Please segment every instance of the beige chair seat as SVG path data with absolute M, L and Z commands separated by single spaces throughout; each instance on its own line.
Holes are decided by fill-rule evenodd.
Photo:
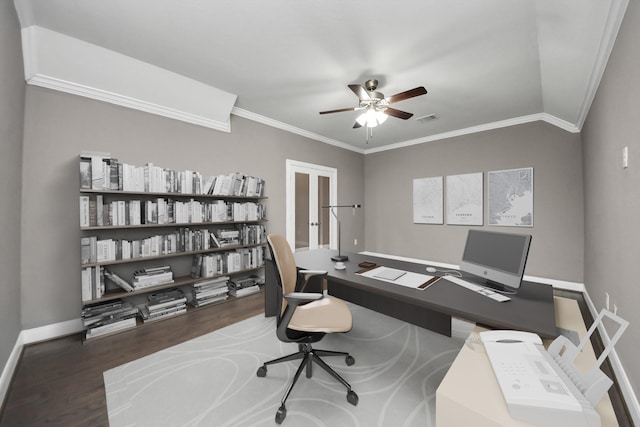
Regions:
M 297 307 L 288 326 L 289 329 L 308 332 L 321 332 L 325 333 L 346 332 L 350 331 L 352 327 L 352 318 L 351 313 L 346 303 L 342 300 L 325 295 L 322 299 L 305 304 Z

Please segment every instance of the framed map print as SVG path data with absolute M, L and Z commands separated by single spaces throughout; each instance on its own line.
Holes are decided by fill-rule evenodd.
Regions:
M 425 224 L 443 224 L 443 177 L 432 177 L 428 178 L 413 179 L 413 222 Z
M 447 218 L 447 224 L 456 225 L 483 225 L 483 172 L 476 173 L 446 176 L 446 196 Z
M 488 172 L 488 189 L 489 225 L 533 227 L 533 167 L 525 168 Z

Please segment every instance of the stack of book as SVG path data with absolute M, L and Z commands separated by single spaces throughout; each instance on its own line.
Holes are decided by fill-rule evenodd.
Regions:
M 135 290 L 137 290 L 149 287 L 172 283 L 174 282 L 173 277 L 173 273 L 170 266 L 160 266 L 162 267 L 157 267 L 134 271 L 133 286 Z
M 236 297 L 239 297 L 254 293 L 259 291 L 259 285 L 263 283 L 263 279 L 254 275 L 250 275 L 252 276 L 235 278 L 229 280 L 229 294 Z
M 222 276 L 216 278 L 208 279 L 195 282 L 192 286 L 192 292 L 193 298 L 191 302 L 193 306 L 200 307 L 208 304 L 227 299 L 229 288 L 228 286 L 229 276 Z
M 120 300 L 115 300 L 86 307 L 82 311 L 82 319 L 84 326 L 88 328 L 86 334 L 87 339 L 93 338 L 110 333 L 136 327 L 136 316 L 138 313 L 138 308 L 127 302 Z
M 148 296 L 148 301 L 140 307 L 140 314 L 144 323 L 163 319 L 187 312 L 186 311 L 186 305 L 187 299 L 183 292 L 179 288 L 155 293 Z

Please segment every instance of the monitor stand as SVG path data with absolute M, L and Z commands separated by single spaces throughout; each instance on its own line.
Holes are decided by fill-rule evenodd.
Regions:
M 473 275 L 466 279 L 478 285 L 499 293 L 507 295 L 513 295 L 517 293 L 517 289 L 512 288 L 496 282 Z

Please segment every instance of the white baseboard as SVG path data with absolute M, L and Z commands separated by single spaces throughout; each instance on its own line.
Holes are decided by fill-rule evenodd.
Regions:
M 80 318 L 76 319 L 36 328 L 21 331 L 17 339 L 13 349 L 5 366 L 0 377 L 0 408 L 5 400 L 8 391 L 16 368 L 18 364 L 24 346 L 28 344 L 49 340 L 80 332 L 85 329 Z
M 9 389 L 13 375 L 20 359 L 22 352 L 24 344 L 22 331 L 18 336 L 16 342 L 7 362 L 5 365 L 0 378 L 0 407 L 2 407 Z
M 610 353 L 608 357 L 616 377 L 616 381 L 620 388 L 625 402 L 628 408 L 634 425 L 640 426 L 640 404 L 622 364 L 614 348 Z M 588 307 L 594 320 L 598 315 L 601 310 L 598 310 L 586 291 L 583 294 Z M 605 346 L 610 343 L 610 338 L 604 326 L 601 323 L 598 332 Z
M 30 329 L 22 331 L 24 344 L 29 344 L 62 337 L 68 335 L 78 333 L 85 329 L 80 318 L 58 323 Z

